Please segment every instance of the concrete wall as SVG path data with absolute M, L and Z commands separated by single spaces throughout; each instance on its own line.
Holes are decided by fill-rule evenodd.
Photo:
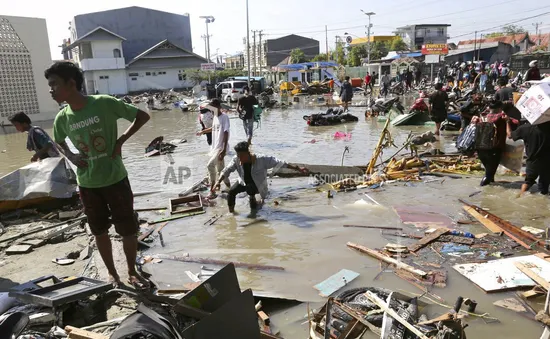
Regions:
M 200 64 L 205 62 L 203 60 L 196 57 L 187 57 L 183 58 L 178 58 L 146 59 L 140 59 L 128 66 L 128 70 L 132 72 L 137 69 L 162 69 L 166 68 L 195 69 L 200 69 Z
M 291 54 L 292 49 L 298 48 L 302 50 L 307 57 L 313 57 L 319 54 L 320 48 L 320 43 L 316 40 L 295 35 L 290 35 L 277 39 L 273 39 L 267 40 L 267 66 L 270 67 L 275 66 Z
M 186 88 L 191 87 L 195 84 L 191 79 L 179 80 L 179 73 L 184 71 L 180 68 L 174 68 L 164 68 L 156 70 L 153 70 L 149 68 L 134 68 L 126 73 L 129 75 L 127 76 L 128 88 L 129 92 L 144 91 L 153 89 L 160 90 L 167 90 L 173 88 Z M 167 74 L 158 74 L 164 72 Z
M 116 49 L 120 50 L 121 57 L 124 57 L 121 41 L 115 41 L 111 40 L 111 41 L 102 40 L 100 41 L 94 41 L 91 43 L 92 49 L 93 58 L 114 58 L 114 50 Z
M 30 54 L 34 83 L 30 85 L 35 87 L 37 99 L 39 107 L 39 113 L 30 116 L 33 121 L 42 121 L 54 119 L 55 115 L 59 110 L 59 106 L 51 97 L 47 81 L 44 77 L 44 72 L 52 63 L 46 23 L 45 19 L 4 16 L 0 17 L 7 19 L 16 32 Z M 6 117 L 0 117 L 0 121 L 8 122 Z M 27 99 L 21 97 L 22 102 Z M 0 91 L 4 90 L 0 88 Z
M 88 94 L 95 94 L 98 90 L 100 94 L 107 94 L 111 95 L 120 94 L 127 94 L 128 90 L 126 76 L 126 71 L 123 69 L 119 70 L 112 70 L 90 71 L 85 73 L 87 87 L 86 89 Z M 92 89 L 89 85 L 89 81 L 93 81 L 94 84 Z
M 155 45 L 161 41 L 167 39 L 187 50 L 192 50 L 192 44 L 190 23 L 189 16 L 170 13 L 138 7 L 129 7 L 124 8 L 74 16 L 73 23 L 78 37 L 81 37 L 99 26 L 103 27 L 127 39 L 122 43 L 126 64 L 136 56 Z

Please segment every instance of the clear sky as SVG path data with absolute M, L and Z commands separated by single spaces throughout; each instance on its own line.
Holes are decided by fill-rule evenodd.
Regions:
M 328 38 L 329 48 L 333 48 L 336 35 L 342 36 L 346 33 L 357 36 L 366 36 L 367 17 L 360 10 L 377 13 L 372 18 L 372 35 L 389 35 L 397 27 L 409 24 L 430 23 L 447 23 L 452 25 L 449 29 L 450 41 L 455 41 L 473 38 L 475 30 L 484 30 L 548 12 L 550 12 L 550 1 L 530 0 L 398 0 L 375 1 L 355 0 L 336 1 L 320 0 L 249 0 L 250 30 L 262 30 L 266 38 L 273 38 L 294 33 L 317 39 L 321 42 L 321 52 L 325 51 L 325 25 L 328 25 Z M 194 53 L 204 55 L 204 40 L 200 38 L 205 32 L 205 24 L 198 16 L 211 15 L 215 17 L 215 22 L 210 25 L 211 43 L 211 56 L 215 55 L 218 48 L 220 55 L 237 53 L 243 49 L 243 39 L 246 35 L 246 11 L 245 0 L 210 0 L 206 1 L 194 0 L 123 0 L 63 1 L 59 0 L 39 1 L 13 1 L 3 0 L 1 14 L 6 15 L 46 18 L 52 59 L 62 59 L 59 46 L 64 38 L 68 38 L 69 23 L 75 15 L 123 7 L 136 6 L 183 14 L 189 12 L 191 19 L 191 28 Z M 533 24 L 540 23 L 539 30 L 544 33 L 550 33 L 550 13 L 534 18 L 516 22 L 534 35 L 535 28 Z M 484 32 L 499 30 L 495 28 Z

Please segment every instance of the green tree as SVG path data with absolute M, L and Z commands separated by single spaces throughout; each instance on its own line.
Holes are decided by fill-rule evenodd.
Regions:
M 344 49 L 342 44 L 341 43 L 336 45 L 335 56 L 335 58 L 338 64 L 343 65 L 345 65 L 345 54 Z
M 290 54 L 291 62 L 292 63 L 300 63 L 308 61 L 304 53 L 301 49 L 297 48 L 295 49 L 293 49 Z
M 367 57 L 367 51 L 365 46 L 363 45 L 359 45 L 361 46 L 355 46 L 351 47 L 348 56 L 347 62 L 348 66 L 359 66 L 362 64 L 362 60 Z
M 405 51 L 409 49 L 407 45 L 400 36 L 396 36 L 391 42 L 389 49 L 391 51 Z
M 487 38 L 491 38 L 517 34 L 526 33 L 526 31 L 523 27 L 516 25 L 510 24 L 512 25 L 509 25 L 503 26 L 501 30 L 497 32 L 494 32 L 484 35 Z
M 390 43 L 388 42 L 377 41 L 371 44 L 370 59 L 371 60 L 379 60 L 381 59 L 387 55 L 389 51 Z
M 317 55 L 313 58 L 310 60 L 313 62 L 324 61 L 328 61 L 327 54 L 319 54 Z

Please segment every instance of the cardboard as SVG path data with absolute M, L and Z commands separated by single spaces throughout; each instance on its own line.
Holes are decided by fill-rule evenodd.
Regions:
M 540 83 L 540 84 L 532 87 L 522 95 L 522 97 L 517 101 L 516 106 L 527 120 L 533 125 L 539 124 L 550 121 L 550 83 Z

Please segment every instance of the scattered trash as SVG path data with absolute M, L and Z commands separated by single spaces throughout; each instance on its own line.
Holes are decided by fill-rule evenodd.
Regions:
M 57 264 L 60 265 L 69 265 L 74 263 L 75 261 L 74 259 L 64 258 L 54 258 L 56 259 L 52 259 L 52 262 Z
M 313 287 L 319 291 L 319 295 L 324 297 L 328 297 L 342 288 L 359 276 L 359 273 L 344 269 L 341 270 L 341 271 L 333 275 L 322 282 Z

